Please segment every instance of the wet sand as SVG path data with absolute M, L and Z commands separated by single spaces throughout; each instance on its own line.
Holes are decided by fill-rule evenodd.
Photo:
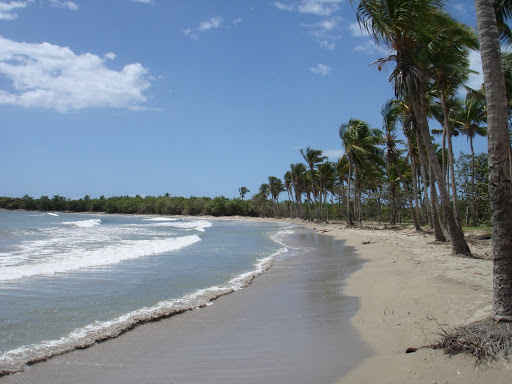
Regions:
M 344 242 L 309 230 L 300 230 L 292 243 L 302 249 L 292 256 L 278 259 L 269 271 L 255 280 L 252 285 L 242 290 L 220 298 L 211 305 L 170 318 L 140 326 L 116 339 L 106 341 L 84 350 L 75 351 L 29 367 L 25 372 L 0 378 L 1 383 L 260 383 L 306 384 L 317 383 L 333 383 L 370 355 L 370 351 L 361 340 L 351 320 L 359 308 L 359 300 L 344 293 L 345 281 L 351 273 L 360 268 L 362 261 L 351 247 L 344 246 Z

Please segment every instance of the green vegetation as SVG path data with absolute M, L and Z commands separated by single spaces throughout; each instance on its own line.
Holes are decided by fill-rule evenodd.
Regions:
M 114 214 L 146 214 L 169 215 L 188 215 L 195 216 L 199 215 L 230 216 L 238 215 L 243 216 L 257 216 L 258 212 L 254 208 L 251 202 L 238 199 L 229 199 L 222 196 L 214 198 L 204 197 L 172 197 L 168 195 L 156 197 L 148 196 L 144 198 L 138 195 L 134 197 L 123 196 L 92 198 L 87 195 L 83 198 L 76 200 L 67 199 L 61 196 L 55 195 L 51 199 L 47 196 L 41 196 L 38 200 L 26 195 L 21 198 L 0 197 L 0 208 L 12 210 L 22 209 L 26 210 L 82 212 L 102 212 Z

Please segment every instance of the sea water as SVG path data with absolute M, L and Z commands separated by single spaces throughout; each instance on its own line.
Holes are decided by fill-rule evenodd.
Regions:
M 114 337 L 142 323 L 210 304 L 216 298 L 242 288 L 270 267 L 275 257 L 289 252 L 281 239 L 291 228 L 282 224 L 259 223 L 239 220 L 221 221 L 207 219 L 114 215 L 0 211 L 0 372 L 5 373 L 22 370 L 27 363 L 39 361 L 64 352 L 89 346 L 99 341 Z

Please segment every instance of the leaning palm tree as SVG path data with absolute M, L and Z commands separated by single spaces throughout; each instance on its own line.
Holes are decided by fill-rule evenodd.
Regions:
M 357 18 L 360 24 L 374 39 L 377 44 L 386 46 L 392 53 L 376 61 L 380 67 L 386 63 L 394 61 L 396 63 L 389 80 L 393 82 L 397 96 L 403 96 L 409 99 L 438 184 L 445 215 L 451 238 L 452 252 L 467 255 L 471 253 L 462 231 L 455 219 L 449 196 L 440 165 L 437 158 L 430 134 L 426 111 L 426 92 L 428 88 L 429 75 L 428 68 L 431 50 L 435 48 L 438 42 L 455 31 L 461 28 L 461 24 L 457 22 L 443 10 L 444 0 L 417 0 L 413 1 L 393 0 L 360 0 L 357 10 Z
M 454 120 L 457 129 L 462 133 L 467 136 L 470 144 L 471 156 L 471 191 L 470 204 L 471 212 L 470 214 L 473 227 L 476 226 L 475 197 L 474 181 L 475 165 L 475 159 L 473 142 L 475 135 L 486 136 L 487 132 L 486 126 L 482 125 L 486 121 L 486 117 L 484 107 L 484 101 L 480 98 L 471 93 L 468 93 L 465 98 L 464 102 L 458 103 Z M 466 225 L 469 225 L 469 216 L 466 217 Z
M 314 170 L 317 164 L 322 162 L 328 158 L 324 156 L 322 150 L 313 149 L 308 147 L 305 150 L 300 148 L 300 152 L 309 167 L 310 172 L 311 184 L 311 189 L 313 197 L 315 213 L 316 220 L 319 220 L 316 198 L 315 183 Z
M 482 64 L 486 96 L 488 132 L 489 172 L 489 194 L 492 211 L 492 237 L 494 260 L 494 303 L 493 318 L 499 321 L 512 321 L 512 191 L 509 159 L 510 143 L 510 138 L 507 126 L 507 103 L 506 90 L 502 64 L 497 21 L 492 1 L 487 0 L 475 0 L 475 5 L 479 39 L 481 50 Z M 511 14 L 512 5 L 510 1 L 503 0 L 509 13 L 503 18 L 508 18 Z
M 354 171 L 354 213 L 355 219 L 360 226 L 361 222 L 360 201 L 360 192 L 359 190 L 360 184 L 358 176 L 358 170 L 372 168 L 370 167 L 383 164 L 381 153 L 382 152 L 378 146 L 381 142 L 382 133 L 379 130 L 370 128 L 367 122 L 357 119 L 351 118 L 349 122 L 341 125 L 339 129 L 339 135 L 342 141 L 342 144 L 345 150 L 345 155 L 348 159 L 349 163 L 348 186 L 348 197 L 350 193 L 351 184 L 350 179 Z M 347 200 L 347 215 L 350 224 L 350 205 Z

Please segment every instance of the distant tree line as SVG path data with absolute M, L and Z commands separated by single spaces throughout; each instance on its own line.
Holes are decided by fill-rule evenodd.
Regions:
M 358 189 L 356 203 L 353 202 L 353 196 L 347 200 L 347 193 L 352 189 L 345 174 L 347 163 L 342 161 L 336 164 L 326 161 L 321 152 L 308 148 L 303 155 L 315 158 L 312 168 L 301 163 L 292 165 L 291 171 L 285 173 L 284 181 L 272 175 L 249 200 L 243 199 L 249 191 L 246 187 L 239 188 L 240 198 L 211 197 L 178 197 L 167 194 L 158 197 L 148 196 L 121 196 L 93 198 L 87 195 L 79 199 L 71 199 L 58 195 L 36 198 L 26 195 L 20 198 L 10 197 L 0 197 L 0 209 L 42 211 L 71 212 L 81 213 L 88 212 L 118 214 L 142 214 L 199 216 L 203 215 L 296 218 L 311 220 L 345 220 L 352 216 L 355 208 L 359 219 L 393 223 L 413 223 L 411 206 L 406 193 L 397 181 L 399 176 L 370 178 L 367 173 L 358 179 L 357 185 Z M 491 215 L 487 187 L 488 170 L 487 165 L 487 153 L 476 154 L 473 168 L 471 156 L 461 153 L 457 161 L 455 170 L 458 188 L 459 202 L 458 209 L 460 218 L 467 224 L 471 224 L 473 220 L 481 224 L 489 224 Z M 402 176 L 407 186 L 412 184 L 412 175 L 406 163 L 401 163 Z M 279 202 L 279 197 L 283 192 L 287 192 L 287 199 Z M 312 174 L 315 185 L 310 184 Z
M 69 199 L 63 196 L 55 195 L 51 198 L 47 196 L 36 198 L 26 195 L 20 198 L 6 197 L 0 197 L 0 208 L 12 210 L 29 210 L 67 212 L 102 212 L 114 214 L 145 214 L 168 215 L 186 215 L 197 216 L 202 215 L 225 216 L 258 216 L 258 212 L 250 201 L 245 201 L 236 198 L 230 199 L 222 196 L 213 198 L 205 197 L 176 197 L 167 195 L 156 197 L 151 196 L 143 197 L 139 195 L 134 197 L 130 196 L 121 196 L 92 198 L 88 195 L 78 199 Z

